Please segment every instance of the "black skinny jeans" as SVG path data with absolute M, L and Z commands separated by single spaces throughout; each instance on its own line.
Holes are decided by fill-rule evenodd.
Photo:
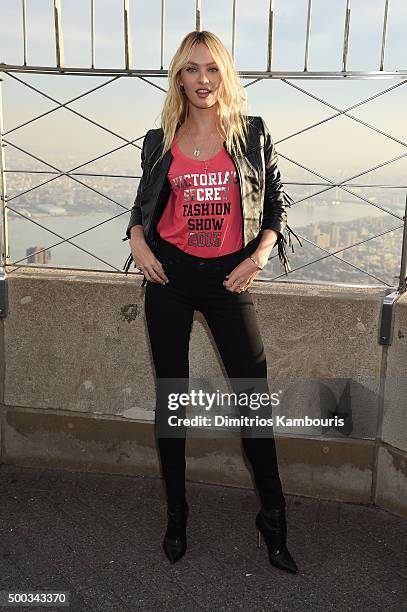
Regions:
M 242 251 L 214 258 L 200 258 L 184 252 L 171 243 L 158 237 L 154 251 L 170 282 L 164 284 L 147 281 L 145 293 L 145 313 L 156 376 L 156 396 L 155 419 L 156 436 L 168 501 L 176 500 L 185 495 L 185 434 L 172 437 L 160 435 L 159 423 L 165 422 L 170 413 L 168 409 L 168 391 L 188 392 L 189 362 L 189 346 L 194 310 L 199 310 L 208 324 L 234 391 L 242 390 L 237 380 L 257 379 L 256 389 L 268 393 L 266 356 L 251 295 L 247 290 L 240 293 L 230 292 L 222 284 L 226 274 L 230 273 L 245 257 Z M 275 443 L 272 428 L 268 427 L 267 437 L 255 437 L 243 434 L 241 439 L 245 454 L 253 470 L 254 479 L 263 507 L 267 509 L 286 506 L 279 475 Z M 271 416 L 270 405 L 267 416 Z M 178 409 L 177 416 L 182 414 Z

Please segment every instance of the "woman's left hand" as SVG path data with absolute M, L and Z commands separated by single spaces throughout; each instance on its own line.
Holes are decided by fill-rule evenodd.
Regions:
M 240 293 L 250 287 L 260 270 L 250 258 L 246 258 L 232 270 L 232 272 L 226 276 L 223 282 L 224 287 L 231 292 L 235 292 Z

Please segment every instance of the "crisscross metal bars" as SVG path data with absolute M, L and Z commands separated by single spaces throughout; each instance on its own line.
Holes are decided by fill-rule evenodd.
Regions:
M 60 103 L 55 99 L 29 84 L 10 73 L 7 74 L 33 90 L 51 100 L 57 104 L 55 108 L 41 114 L 14 128 L 7 133 L 8 134 L 27 125 L 32 122 L 49 114 L 62 107 L 70 111 L 84 119 L 89 121 L 94 125 L 126 141 L 126 145 L 131 144 L 128 140 L 111 130 L 78 112 L 68 106 L 71 103 L 103 86 L 110 84 L 115 81 L 118 77 L 116 77 L 105 83 L 89 90 L 77 97 L 64 103 Z M 295 86 L 304 94 L 315 98 L 322 103 L 333 108 L 339 112 L 318 122 L 306 127 L 302 130 L 288 136 L 277 142 L 278 143 L 295 136 L 334 118 L 343 114 L 356 121 L 360 122 L 366 127 L 376 131 L 382 135 L 404 145 L 404 142 L 361 120 L 360 119 L 349 114 L 350 108 L 354 108 L 390 91 L 395 87 L 399 86 L 405 82 L 394 85 L 386 90 L 354 105 L 348 109 L 341 110 L 331 104 L 299 87 Z M 404 156 L 402 155 L 387 161 L 382 164 L 366 170 L 358 175 L 351 177 L 340 183 L 333 182 L 326 179 L 329 183 L 328 187 L 299 200 L 295 203 L 297 204 L 309 198 L 324 192 L 335 187 L 340 187 L 356 197 L 377 208 L 379 208 L 387 213 L 396 217 L 400 218 L 397 214 L 374 202 L 371 202 L 370 200 L 346 187 L 346 183 L 350 180 L 367 173 L 381 166 L 391 163 Z M 356 245 L 356 243 L 347 246 L 334 252 L 330 252 L 318 245 L 303 236 L 302 238 L 307 242 L 311 244 L 318 249 L 327 254 L 322 257 L 315 259 L 308 263 L 295 268 L 295 270 L 299 269 L 317 262 L 329 256 L 332 257 L 337 257 L 337 254 L 351 247 Z M 361 272 L 377 280 L 378 280 L 386 286 L 391 286 L 384 280 L 379 278 L 356 265 L 341 258 L 341 263 L 344 263 L 352 268 Z M 74 170 L 78 170 L 81 166 L 78 166 L 65 173 L 63 172 L 56 172 L 54 177 L 30 189 L 36 189 L 54 180 L 60 176 L 70 176 L 72 179 L 75 175 Z M 280 157 L 284 157 L 293 163 L 322 178 L 326 178 L 316 172 L 294 160 L 291 160 L 280 153 Z M 120 206 L 123 206 L 111 198 L 109 198 L 102 193 L 74 178 L 84 186 L 98 194 L 106 198 Z M 80 233 L 58 242 L 48 248 L 58 245 L 65 241 L 68 242 L 84 232 L 80 232 Z M 9 202 L 14 199 L 23 195 L 31 190 L 26 190 L 26 191 L 16 195 L 12 198 L 7 198 L 8 208 L 10 208 Z M 358 243 L 357 244 L 361 244 L 380 236 L 388 232 L 383 232 Z M 33 156 L 39 161 L 48 165 L 55 170 L 55 167 L 43 160 Z M 100 159 L 101 156 L 92 160 L 89 160 L 81 165 L 86 165 L 97 159 Z M 42 225 L 40 226 L 52 232 L 59 238 L 63 238 Z M 103 155 L 107 155 L 118 149 L 114 148 Z M 84 231 L 89 231 L 95 227 L 97 227 L 101 224 L 98 224 Z M 247 87 L 258 82 L 257 80 L 248 84 Z M 389 231 L 393 231 L 400 228 L 402 226 L 398 226 Z M 12 146 L 18 147 L 9 141 L 5 141 Z M 13 209 L 17 214 L 21 214 L 17 209 Z M 285 80 L 284 80 L 288 86 L 292 84 Z M 18 263 L 27 258 L 25 258 L 14 263 Z M 31 154 L 27 151 L 23 151 L 28 155 Z M 105 223 L 111 219 L 108 219 L 102 223 Z M 95 255 L 96 259 L 102 260 Z M 35 222 L 31 219 L 28 219 L 32 222 Z M 77 245 L 76 244 L 77 248 L 82 248 Z M 155 83 L 154 87 L 158 87 Z M 89 254 L 89 250 L 85 252 Z M 111 217 L 112 219 L 116 217 Z
M 137 71 L 131 69 L 131 43 L 129 21 L 129 5 L 126 0 L 123 6 L 124 16 L 125 50 L 126 66 L 125 70 L 110 71 L 106 70 L 98 71 L 94 69 L 95 63 L 95 34 L 94 23 L 95 13 L 93 0 L 91 0 L 91 46 L 92 50 L 91 69 L 66 69 L 63 65 L 63 43 L 61 19 L 61 5 L 60 1 L 54 1 L 56 52 L 57 61 L 56 72 L 63 68 L 63 72 L 67 74 L 100 75 L 107 76 L 111 74 L 114 78 L 98 87 L 104 86 L 123 76 L 136 76 L 149 84 L 159 89 L 164 90 L 155 84 L 147 80 L 146 75 L 167 76 L 163 68 L 164 34 L 164 19 L 165 1 L 161 0 L 161 19 L 160 23 L 161 41 L 161 70 Z M 288 85 L 295 87 L 303 93 L 338 111 L 337 113 L 321 121 L 307 127 L 276 142 L 276 144 L 341 115 L 344 115 L 379 133 L 384 136 L 406 146 L 404 142 L 391 135 L 384 132 L 351 115 L 348 111 L 369 101 L 375 97 L 380 96 L 407 81 L 403 81 L 393 86 L 387 90 L 358 103 L 347 109 L 341 110 L 292 83 L 282 76 L 282 73 L 274 73 L 254 71 L 241 73 L 243 79 L 254 75 L 255 79 L 245 87 L 253 85 L 264 78 L 279 78 Z M 2 145 L 2 179 L 3 201 L 8 204 L 4 208 L 3 232 L 5 236 L 3 252 L 3 260 L 8 261 L 7 229 L 6 212 L 11 200 L 22 195 L 27 192 L 40 187 L 61 176 L 67 176 L 80 183 L 84 186 L 124 208 L 121 204 L 75 178 L 78 175 L 91 175 L 86 173 L 73 172 L 82 166 L 76 167 L 65 173 L 60 171 L 44 160 L 38 160 L 54 168 L 55 177 L 11 198 L 7 199 L 5 184 L 5 167 L 3 149 Z M 72 109 L 68 105 L 79 98 L 91 93 L 95 88 L 65 103 L 61 103 L 25 82 L 20 80 L 23 84 L 56 103 L 57 107 L 14 128 L 9 133 L 26 125 L 62 107 L 75 113 L 82 118 L 124 140 L 127 146 L 134 143 L 115 133 L 96 122 Z M 26 52 L 27 46 L 25 0 L 23 1 L 24 67 L 3 65 L 6 74 L 18 80 L 12 73 L 17 72 L 38 72 L 49 74 L 56 70 L 51 67 L 27 67 L 27 56 Z M 304 72 L 298 73 L 285 73 L 285 76 L 305 78 L 331 78 L 345 75 L 344 69 L 341 73 L 311 73 L 307 71 L 308 53 L 310 38 L 310 24 L 312 4 L 309 0 L 308 5 L 306 51 L 304 63 Z M 347 77 L 351 76 L 355 78 L 375 78 L 379 76 L 396 77 L 403 77 L 403 71 L 384 73 L 383 66 L 388 9 L 388 1 L 386 1 L 384 18 L 380 74 L 370 72 L 364 73 L 346 72 Z M 346 187 L 346 182 L 356 177 L 352 177 L 340 183 L 336 183 L 328 180 L 329 187 L 299 200 L 295 204 L 335 187 L 339 187 L 370 204 L 400 219 L 400 217 L 379 204 L 375 203 Z M 334 252 L 330 252 L 302 236 L 304 240 L 327 254 L 295 269 L 299 269 L 328 257 L 336 257 L 338 253 L 400 228 L 402 224 L 391 229 L 371 237 L 358 243 L 351 244 Z M 273 27 L 274 23 L 273 16 L 273 5 L 271 1 L 269 7 L 268 69 L 271 69 Z M 350 3 L 347 1 L 344 37 L 343 69 L 346 68 L 347 47 L 349 39 Z M 235 55 L 236 31 L 236 3 L 233 1 L 232 22 L 232 54 Z M 387 282 L 341 258 L 341 262 L 381 282 L 386 286 L 391 286 Z M 35 222 L 43 228 L 63 239 L 56 244 L 63 242 L 69 242 L 75 237 L 100 225 L 98 224 L 86 230 L 68 238 L 63 238 L 51 230 Z M 201 29 L 201 3 L 196 1 L 196 29 Z M 359 174 L 360 176 L 379 167 L 400 159 L 402 155 Z M 288 160 L 295 164 L 322 178 L 318 173 L 300 164 L 294 160 Z M 405 278 L 401 269 L 400 274 L 400 285 Z M 4 145 L 17 146 L 9 141 L 4 141 Z M 102 156 L 91 160 L 82 165 L 89 164 Z M 113 149 L 103 155 L 108 155 L 118 149 Z M 77 245 L 73 245 L 86 252 L 90 253 Z M 102 223 L 107 222 L 116 217 L 112 217 Z M 18 214 L 22 214 L 17 210 L 13 209 Z M 95 255 L 96 259 L 102 260 Z M 31 155 L 27 150 L 26 154 Z M 284 157 L 280 152 L 280 156 Z
M 112 198 L 81 181 L 73 175 L 73 171 L 85 166 L 130 144 L 142 149 L 138 145 L 134 145 L 134 141 L 130 141 L 119 134 L 96 122 L 68 106 L 69 104 L 114 81 L 117 77 L 82 94 L 65 103 L 59 104 L 57 100 L 13 75 L 10 75 L 26 86 L 58 104 L 58 106 L 10 130 L 7 134 L 11 133 L 63 107 L 118 138 L 124 140 L 126 144 L 116 147 L 101 155 L 73 168 L 67 172 L 62 171 L 52 164 L 44 160 L 4 138 L 1 90 L 0 94 L 0 142 L 2 155 L 0 159 L 1 190 L 1 198 L 3 203 L 2 246 L 2 265 L 10 263 L 7 224 L 7 209 L 13 210 L 14 213 L 23 217 L 49 232 L 62 239 L 62 240 L 48 247 L 51 248 L 65 242 L 71 243 L 75 247 L 92 256 L 110 267 L 110 263 L 100 258 L 93 253 L 71 242 L 73 238 L 83 234 L 92 229 L 115 218 L 111 217 L 107 220 L 69 238 L 65 238 L 52 230 L 32 219 L 26 217 L 16 209 L 9 206 L 9 202 L 49 183 L 62 176 L 66 176 L 99 195 L 126 210 L 118 215 L 128 213 L 128 208 Z M 45 181 L 10 198 L 7 196 L 6 185 L 6 172 L 19 172 L 18 170 L 5 170 L 4 147 L 10 145 L 56 171 L 56 175 L 52 178 Z M 91 176 L 91 173 L 81 173 L 82 176 Z M 13 263 L 18 263 L 27 259 L 26 257 Z M 36 254 L 48 249 L 43 249 Z M 102 176 L 110 176 L 105 174 Z
M 272 69 L 274 34 L 276 23 L 274 6 L 284 0 L 269 0 L 266 17 L 268 22 L 266 67 L 264 71 L 252 71 L 245 73 L 248 77 L 264 75 L 273 78 L 303 78 L 305 74 L 309 78 L 344 78 L 366 78 L 406 78 L 407 73 L 406 69 L 390 71 L 384 69 L 388 21 L 391 8 L 390 0 L 383 0 L 383 13 L 380 55 L 377 71 L 348 71 L 348 54 L 352 36 L 351 19 L 351 0 L 344 0 L 342 59 L 342 71 L 309 71 L 309 52 L 312 42 L 312 14 L 313 4 L 312 0 L 307 0 L 307 11 L 305 31 L 303 71 L 294 71 L 281 73 L 274 71 L 271 76 Z M 49 0 L 53 7 L 54 19 L 54 37 L 56 64 L 52 67 L 46 67 L 30 66 L 28 62 L 27 45 L 28 30 L 26 4 L 26 0 L 22 0 L 21 20 L 22 19 L 23 66 L 4 63 L 4 70 L 17 70 L 21 68 L 35 72 L 54 71 L 62 71 L 68 74 L 86 74 L 89 69 L 96 71 L 100 74 L 119 73 L 96 68 L 95 63 L 95 15 L 96 9 L 95 0 L 89 0 L 89 32 L 91 56 L 90 61 L 90 68 L 81 69 L 65 66 L 62 9 L 62 0 Z M 130 24 L 130 0 L 123 0 L 123 43 L 124 67 L 119 71 L 127 73 L 132 72 L 132 40 Z M 165 44 L 165 14 L 166 4 L 165 0 L 160 0 L 160 70 L 163 71 Z M 236 0 L 231 0 L 231 53 L 234 60 L 236 51 L 236 30 L 238 13 Z M 195 30 L 202 30 L 203 21 L 202 4 L 201 0 L 195 0 Z M 154 71 L 145 71 L 144 76 L 154 76 Z
M 134 143 L 90 118 L 69 107 L 70 104 L 102 87 L 109 85 L 117 80 L 117 76 L 103 84 L 99 85 L 64 103 L 60 102 L 37 88 L 32 86 L 10 72 L 8 75 L 37 93 L 56 103 L 56 107 L 29 120 L 15 127 L 2 136 L 4 144 L 12 146 L 52 168 L 47 174 L 54 173 L 53 177 L 41 183 L 10 198 L 5 197 L 6 207 L 23 216 L 18 210 L 9 206 L 12 200 L 38 188 L 43 187 L 63 175 L 71 178 L 92 191 L 114 203 L 128 211 L 128 209 L 120 203 L 76 178 L 79 175 L 92 175 L 88 173 L 76 173 L 78 169 L 124 147 Z M 96 126 L 125 141 L 126 144 L 117 147 L 66 172 L 61 171 L 53 165 L 14 144 L 9 140 L 4 140 L 5 136 L 41 118 L 54 112 L 60 108 L 64 108 Z M 296 205 L 307 199 L 336 187 L 343 189 L 352 195 L 377 208 L 399 219 L 403 220 L 400 216 L 377 203 L 372 201 L 346 186 L 348 182 L 380 167 L 391 163 L 407 155 L 407 152 L 401 155 L 366 170 L 339 183 L 332 181 L 300 163 L 285 156 L 281 153 L 278 154 L 287 160 L 326 181 L 328 186 L 297 201 Z M 282 142 L 339 116 L 344 115 L 362 124 L 366 127 L 379 133 L 383 136 L 406 146 L 404 142 L 394 137 L 350 114 L 349 110 L 380 96 L 405 83 L 405 81 L 392 86 L 386 90 L 357 103 L 347 109 L 341 110 L 320 98 L 295 85 L 297 89 L 303 93 L 336 110 L 336 113 L 320 121 L 305 127 L 301 130 L 285 137 L 276 143 Z M 361 241 L 331 252 L 316 244 L 302 235 L 302 239 L 322 251 L 324 255 L 294 269 L 293 272 L 329 257 L 338 257 L 338 254 L 352 247 L 357 246 L 392 231 L 399 230 L 402 224 L 391 229 Z M 69 242 L 81 250 L 93 256 L 100 261 L 110 266 L 117 272 L 117 268 L 88 251 L 71 242 L 75 237 L 102 225 L 97 224 L 75 235 L 65 238 L 57 234 L 45 226 L 29 218 L 29 220 L 62 239 L 46 248 L 50 249 L 64 242 Z M 341 262 L 381 283 L 385 286 L 392 286 L 388 282 L 340 257 Z M 5 239 L 3 243 L 3 260 L 9 263 L 6 225 L 6 216 L 5 214 L 3 226 Z M 1 173 L 3 178 L 3 189 L 5 194 L 5 174 L 13 170 L 5 170 Z M 120 213 L 101 223 L 105 223 L 125 213 Z M 27 258 L 22 258 L 13 264 L 18 264 Z M 295 86 L 287 80 L 282 80 L 288 85 Z M 245 86 L 255 85 L 259 79 Z M 4 159 L 1 167 L 5 168 Z M 160 89 L 156 84 L 151 84 Z M 104 174 L 103 176 L 112 176 Z

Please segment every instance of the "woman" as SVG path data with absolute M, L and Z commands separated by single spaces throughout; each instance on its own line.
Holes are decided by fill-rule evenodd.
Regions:
M 186 528 L 189 509 L 185 496 L 185 426 L 179 426 L 176 432 L 168 424 L 168 393 L 188 392 L 189 371 L 188 350 L 194 310 L 200 310 L 209 325 L 234 391 L 240 394 L 248 388 L 268 392 L 266 359 L 251 295 L 247 290 L 266 263 L 276 242 L 281 263 L 290 270 L 285 250 L 286 212 L 288 198 L 281 184 L 274 144 L 261 117 L 248 117 L 245 113 L 246 98 L 230 54 L 218 37 L 208 31 L 193 32 L 185 36 L 169 67 L 169 88 L 161 115 L 162 128 L 147 131 L 142 150 L 142 176 L 125 238 L 130 240 L 131 252 L 124 267 L 126 274 L 132 260 L 144 274 L 145 294 L 145 313 L 156 376 L 155 428 L 166 491 L 168 524 L 163 543 L 164 551 L 172 564 L 186 554 Z M 298 568 L 286 545 L 285 501 L 279 476 L 274 436 L 254 435 L 250 427 L 242 438 L 244 451 L 252 467 L 261 505 L 256 520 L 259 547 L 261 532 L 267 545 L 271 565 L 298 574 Z M 259 221 L 253 230 L 253 217 Z

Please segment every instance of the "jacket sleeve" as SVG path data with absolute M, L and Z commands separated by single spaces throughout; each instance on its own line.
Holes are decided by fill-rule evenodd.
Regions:
M 272 229 L 282 234 L 287 223 L 287 219 L 286 206 L 284 197 L 285 193 L 281 180 L 281 176 L 278 167 L 278 157 L 273 140 L 263 118 L 261 118 L 264 136 L 265 179 L 265 192 L 263 208 L 263 215 L 261 229 Z
M 141 160 L 142 176 L 139 183 L 135 200 L 132 208 L 128 225 L 126 232 L 126 239 L 130 239 L 131 235 L 130 234 L 131 227 L 135 225 L 142 225 L 142 215 L 140 205 L 140 197 L 144 187 L 146 181 L 147 175 L 147 169 L 145 164 L 146 148 L 146 144 L 147 140 L 148 132 L 147 132 L 144 138 L 143 144 L 141 152 Z
M 302 247 L 301 242 L 298 237 L 287 224 L 287 207 L 291 207 L 293 200 L 285 191 L 281 181 L 281 175 L 278 166 L 278 157 L 272 137 L 262 116 L 261 119 L 264 138 L 265 183 L 262 224 L 259 230 L 272 229 L 278 232 L 277 245 L 280 262 L 284 269 L 286 275 L 291 269 L 285 246 L 287 243 L 285 236 L 288 232 L 288 244 L 294 254 L 294 248 L 291 239 L 291 234 L 293 234 Z
M 130 219 L 127 227 L 126 236 L 121 241 L 130 240 L 131 237 L 130 230 L 135 225 L 142 225 L 142 216 L 140 204 L 140 197 L 147 179 L 148 168 L 146 162 L 146 144 L 149 131 L 145 135 L 141 152 L 141 160 L 142 176 L 139 182 L 136 196 L 133 207 L 131 209 Z M 132 262 L 136 263 L 133 258 L 131 249 L 123 267 L 126 275 L 127 274 Z M 145 284 L 145 277 L 142 283 Z

